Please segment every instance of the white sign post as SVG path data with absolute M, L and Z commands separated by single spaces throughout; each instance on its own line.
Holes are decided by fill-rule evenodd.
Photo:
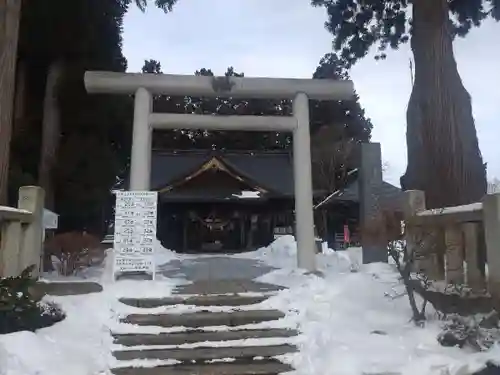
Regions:
M 117 274 L 123 274 L 131 272 L 143 272 L 150 273 L 155 280 L 155 273 L 154 250 L 156 239 L 157 211 L 157 192 L 147 191 L 118 191 L 116 195 L 115 220 L 114 233 L 114 267 L 113 274 L 115 279 Z

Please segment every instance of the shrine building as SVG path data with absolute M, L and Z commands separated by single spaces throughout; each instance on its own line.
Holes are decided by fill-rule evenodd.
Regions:
M 227 253 L 247 251 L 268 245 L 279 235 L 294 233 L 294 190 L 292 153 L 285 151 L 152 151 L 150 184 L 151 190 L 158 191 L 158 224 L 157 235 L 163 246 L 176 251 L 188 253 L 213 252 Z M 356 242 L 359 229 L 359 183 L 354 172 L 352 180 L 343 191 L 325 200 L 330 195 L 323 191 L 314 190 L 314 202 L 324 202 L 315 212 L 315 219 L 318 235 L 328 242 L 330 247 L 338 246 L 343 241 L 346 225 L 350 233 L 350 242 Z M 385 181 L 373 183 L 372 191 L 384 201 L 393 202 L 401 199 L 401 190 Z

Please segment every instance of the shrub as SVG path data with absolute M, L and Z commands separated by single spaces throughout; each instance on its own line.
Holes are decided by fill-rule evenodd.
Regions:
M 30 266 L 22 272 L 19 276 L 0 279 L 0 334 L 3 334 L 25 330 L 34 331 L 41 328 L 49 326 L 64 319 L 64 314 L 56 305 L 42 303 L 35 300 L 30 293 L 30 289 L 36 281 L 31 276 L 34 266 Z
M 457 314 L 450 316 L 448 321 L 445 325 L 443 331 L 438 337 L 438 342 L 444 346 L 457 346 L 461 348 L 467 346 L 479 351 L 484 351 L 489 349 L 496 343 L 500 342 L 500 326 L 498 313 L 494 311 L 484 317 L 480 318 L 473 316 L 461 316 Z
M 85 232 L 73 231 L 59 234 L 49 239 L 45 243 L 45 251 L 51 261 L 55 258 L 57 266 L 58 273 L 65 276 L 69 276 L 75 274 L 79 269 L 91 266 L 101 262 L 105 256 L 99 238 Z

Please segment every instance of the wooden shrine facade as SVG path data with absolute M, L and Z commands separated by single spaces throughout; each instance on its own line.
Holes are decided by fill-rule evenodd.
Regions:
M 238 252 L 252 250 L 269 245 L 274 239 L 276 235 L 292 233 L 294 226 L 294 192 L 292 155 L 288 152 L 251 152 L 181 151 L 175 152 L 153 151 L 151 169 L 151 189 L 159 191 L 159 206 L 157 235 L 163 246 L 181 252 L 195 253 L 204 252 Z M 357 193 L 358 188 L 356 180 L 343 193 L 332 199 L 315 213 L 317 223 L 321 221 L 322 225 L 317 225 L 319 235 L 330 243 L 334 241 L 336 233 L 343 233 L 344 225 L 348 225 L 351 232 L 357 232 L 359 213 L 359 207 Z M 383 183 L 384 194 L 398 194 L 399 189 L 387 183 Z M 317 201 L 325 197 L 324 192 L 314 191 Z

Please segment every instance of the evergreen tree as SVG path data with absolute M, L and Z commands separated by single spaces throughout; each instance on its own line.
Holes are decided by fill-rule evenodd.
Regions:
M 46 172 L 45 179 L 50 181 L 48 196 L 53 196 L 53 207 L 60 215 L 60 230 L 85 229 L 100 231 L 103 218 L 110 214 L 106 204 L 110 198 L 110 190 L 120 175 L 126 171 L 130 150 L 131 99 L 127 97 L 88 95 L 83 85 L 83 75 L 86 70 L 102 70 L 125 71 L 126 63 L 121 51 L 121 38 L 122 20 L 127 8 L 121 0 L 51 0 L 52 8 L 43 2 L 27 2 L 23 8 L 18 58 L 26 76 L 25 91 L 18 85 L 17 90 L 25 95 L 16 95 L 16 100 L 24 103 L 16 120 L 12 145 L 11 179 L 9 185 L 12 203 L 16 200 L 18 186 L 28 183 L 34 184 L 43 182 L 41 174 Z M 57 98 L 54 108 L 60 123 L 49 131 L 51 137 L 41 137 L 42 131 L 50 121 L 45 121 L 47 110 L 46 102 L 49 73 L 55 62 L 64 67 L 53 92 Z M 53 163 L 46 169 L 41 168 L 38 162 L 47 151 L 54 153 Z M 48 139 L 49 147 L 41 147 L 40 138 Z
M 0 107 L 0 205 L 7 203 L 8 176 L 13 115 L 14 109 L 15 75 L 19 22 L 21 11 L 21 0 L 0 0 Z
M 358 166 L 359 161 L 356 157 L 359 144 L 363 142 L 369 142 L 373 126 L 370 119 L 365 117 L 365 112 L 359 102 L 359 98 L 356 94 L 354 100 L 342 101 L 311 101 L 311 130 L 313 134 L 312 139 L 312 165 L 315 188 L 331 193 L 344 187 L 347 182 L 347 173 Z M 329 53 L 322 58 L 313 76 L 316 79 L 328 79 L 345 80 L 350 79 L 347 69 L 335 54 Z
M 385 52 L 388 47 L 395 49 L 410 40 L 415 62 L 415 80 L 407 111 L 407 130 L 408 166 L 405 174 L 401 179 L 402 188 L 425 190 L 427 199 L 427 205 L 431 208 L 464 204 L 480 200 L 486 191 L 486 173 L 479 148 L 472 112 L 470 97 L 463 85 L 459 75 L 453 52 L 452 44 L 454 36 L 465 36 L 473 26 L 479 26 L 484 19 L 491 17 L 496 20 L 500 20 L 500 2 L 496 0 L 369 0 L 312 0 L 312 5 L 325 7 L 328 14 L 327 28 L 334 36 L 334 48 L 347 68 L 366 55 L 372 46 L 377 46 L 380 52 L 376 58 L 386 58 Z
M 108 21 L 119 23 L 120 32 L 123 12 L 131 5 L 132 0 L 103 0 L 98 2 L 92 1 L 87 2 L 51 0 L 43 1 L 0 0 L 0 150 L 0 204 L 7 203 L 8 191 L 13 185 L 8 185 L 9 168 L 19 180 L 30 180 L 30 176 L 19 169 L 18 165 L 10 166 L 10 155 L 14 110 L 17 51 L 19 32 L 19 24 L 22 18 L 38 18 L 46 20 L 51 19 L 50 12 L 56 16 L 63 14 L 67 17 L 66 22 L 57 24 L 59 28 L 52 24 L 45 23 L 57 41 L 64 40 L 68 42 L 64 47 L 68 48 L 73 43 L 73 51 L 78 53 L 78 48 L 84 46 L 80 52 L 84 54 L 94 47 L 95 54 L 102 43 L 92 46 L 88 44 L 84 45 L 79 43 L 86 39 L 84 35 L 76 30 L 92 32 L 91 28 L 108 33 L 102 34 L 105 38 L 110 36 L 110 23 L 98 24 L 89 23 L 80 29 L 72 27 L 71 21 L 76 21 L 76 25 L 82 25 L 80 21 L 100 15 Z M 51 178 L 57 144 L 54 135 L 58 133 L 52 121 L 52 126 L 47 135 L 44 131 L 45 138 L 43 143 L 45 151 L 38 169 L 43 173 L 42 180 L 46 185 Z M 167 12 L 171 11 L 177 0 L 155 0 L 154 5 Z M 143 12 L 148 4 L 148 0 L 134 0 L 135 3 Z M 37 39 L 39 33 L 47 35 L 47 30 L 38 27 L 30 38 Z M 114 37 L 117 42 L 111 50 L 121 49 L 121 36 L 119 32 Z M 30 15 L 24 14 L 26 8 L 31 8 Z M 40 9 L 38 15 L 33 12 L 34 8 Z M 116 14 L 115 9 L 120 9 L 122 15 Z M 31 48 L 37 49 L 37 44 L 31 44 Z M 60 27 L 63 23 L 69 28 Z M 123 61 L 123 56 L 118 59 Z M 53 48 L 48 49 L 53 52 Z
M 173 6 L 176 4 L 177 0 L 155 0 L 155 5 L 166 12 L 169 12 L 173 10 Z M 145 10 L 149 3 L 148 0 L 135 0 L 135 4 L 143 11 Z M 127 4 L 127 6 L 130 2 L 130 0 L 125 0 Z

